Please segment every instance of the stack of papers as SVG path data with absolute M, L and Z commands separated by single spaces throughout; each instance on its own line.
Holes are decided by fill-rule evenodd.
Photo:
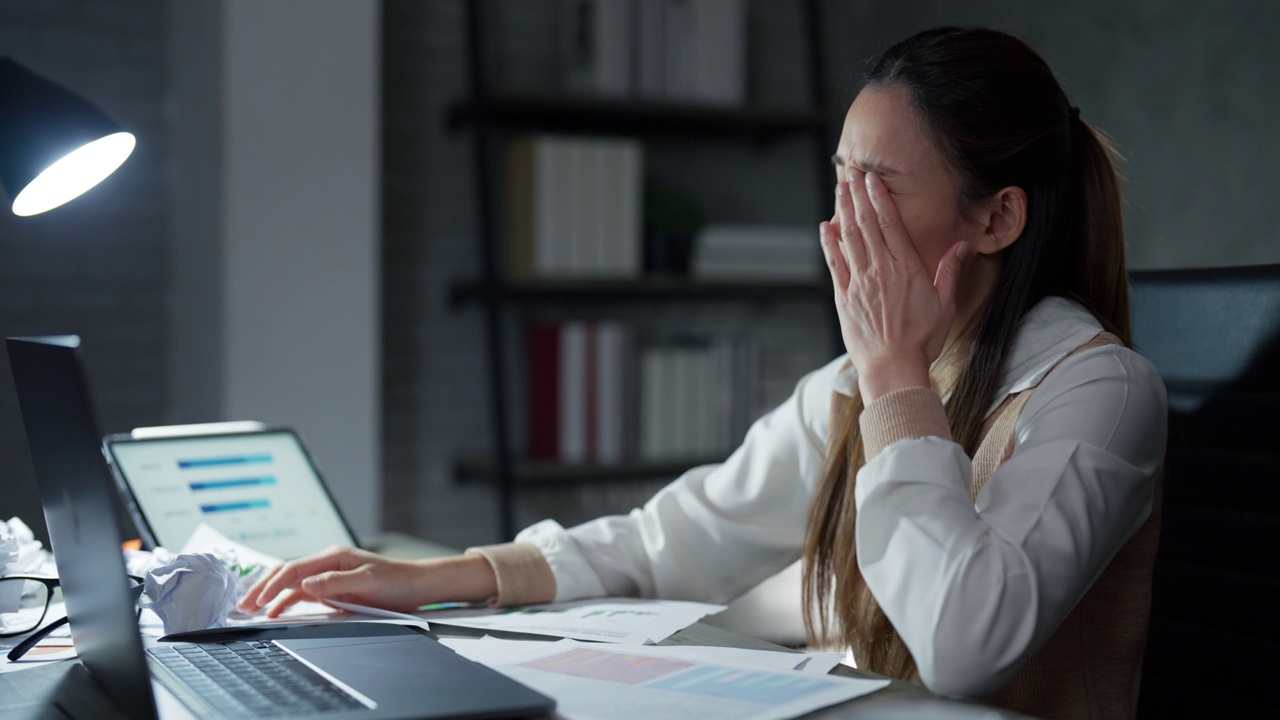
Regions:
M 564 640 L 552 643 L 482 639 L 445 639 L 441 641 L 466 657 L 483 663 L 556 700 L 558 716 L 575 720 L 637 720 L 658 717 L 697 720 L 778 720 L 797 716 L 874 692 L 890 684 L 888 680 L 872 680 L 825 675 L 840 657 L 813 657 L 801 654 L 719 648 L 670 647 L 628 647 Z

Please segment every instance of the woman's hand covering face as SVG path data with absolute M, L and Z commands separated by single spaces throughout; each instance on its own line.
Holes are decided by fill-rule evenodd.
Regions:
M 956 314 L 955 295 L 962 263 L 970 248 L 965 242 L 956 242 L 940 259 L 935 275 L 924 266 L 893 199 L 880 176 L 849 167 L 849 181 L 836 183 L 834 222 L 823 222 L 820 227 L 822 247 L 834 286 L 834 299 L 846 348 L 859 374 L 860 389 L 866 404 L 899 388 L 928 385 L 928 369 L 941 353 Z

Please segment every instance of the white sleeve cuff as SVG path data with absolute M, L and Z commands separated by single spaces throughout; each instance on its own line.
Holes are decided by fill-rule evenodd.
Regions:
M 604 586 L 565 528 L 553 520 L 543 520 L 518 533 L 515 541 L 534 544 L 542 551 L 556 581 L 555 601 L 560 602 L 591 597 L 601 597 L 607 595 Z

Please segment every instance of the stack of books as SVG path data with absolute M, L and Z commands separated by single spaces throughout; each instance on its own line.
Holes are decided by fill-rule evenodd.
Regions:
M 705 226 L 695 238 L 690 268 L 692 277 L 705 280 L 818 282 L 823 264 L 817 227 L 782 225 L 744 225 L 714 224 Z
M 727 454 L 741 442 L 755 415 L 758 403 L 758 352 L 754 343 L 730 339 L 644 349 L 639 356 L 639 419 L 638 459 L 647 462 L 663 462 L 675 459 L 700 459 Z
M 570 91 L 604 97 L 633 98 L 729 106 L 743 105 L 746 97 L 746 52 L 747 12 L 745 0 L 561 0 L 562 65 L 565 84 Z
M 531 323 L 526 334 L 527 441 L 529 459 L 570 464 L 618 464 L 629 456 L 633 422 L 631 418 L 633 383 L 630 379 L 634 344 L 631 329 L 619 322 L 568 321 L 561 323 Z
M 521 138 L 509 144 L 507 160 L 506 222 L 508 273 L 514 279 L 631 278 L 640 275 L 642 267 L 643 150 L 638 141 L 541 135 Z
M 638 349 L 634 329 L 619 321 L 532 322 L 526 329 L 527 453 L 530 460 L 568 464 L 616 464 L 634 461 L 659 463 L 703 459 L 726 454 L 739 444 L 759 411 L 759 354 L 756 342 L 738 338 L 697 339 Z

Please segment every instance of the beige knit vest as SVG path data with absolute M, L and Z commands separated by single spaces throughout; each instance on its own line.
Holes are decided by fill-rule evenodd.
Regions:
M 1150 611 L 1152 572 L 1158 543 L 1162 478 L 1157 478 L 1151 516 L 1121 549 L 1052 636 L 1007 685 L 982 701 L 1037 717 L 1107 719 L 1132 718 L 1136 711 L 1143 653 Z M 975 498 L 997 467 L 1011 456 L 1015 445 L 1014 429 L 1019 415 L 1035 387 L 1008 397 L 986 420 L 982 442 L 973 458 L 971 497 Z M 1103 332 L 1070 355 L 1107 344 L 1120 344 L 1119 338 Z

